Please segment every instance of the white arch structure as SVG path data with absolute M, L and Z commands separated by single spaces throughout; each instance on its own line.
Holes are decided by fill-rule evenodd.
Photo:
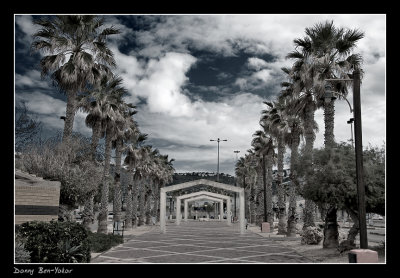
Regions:
M 177 207 L 176 220 L 176 224 L 179 225 L 181 220 L 181 212 L 180 210 L 181 200 L 202 195 L 210 196 L 210 197 L 221 200 L 225 200 L 227 204 L 227 212 L 229 216 L 230 214 L 230 208 L 231 204 L 230 197 L 225 195 L 215 193 L 206 191 L 198 191 L 200 192 L 196 192 L 183 195 L 176 198 Z M 220 213 L 222 219 L 222 210 L 223 206 L 221 204 L 220 209 Z M 227 217 L 227 219 L 228 225 L 232 225 L 231 224 L 229 217 Z M 187 212 L 187 208 L 185 205 L 185 215 Z M 185 201 L 186 205 L 188 204 Z
M 160 228 L 162 233 L 166 233 L 166 193 L 191 187 L 199 185 L 206 185 L 225 190 L 233 192 L 239 193 L 239 213 L 240 233 L 245 235 L 245 225 L 244 221 L 245 217 L 244 204 L 244 189 L 242 188 L 229 185 L 209 180 L 203 179 L 197 180 L 160 188 Z M 177 208 L 181 208 L 180 207 L 180 200 L 186 198 L 194 197 L 196 195 L 187 196 L 191 194 L 188 194 L 184 197 L 179 199 L 179 203 L 177 203 Z M 212 197 L 215 197 L 209 194 L 217 194 L 211 192 L 203 191 L 203 195 L 205 192 Z M 227 196 L 221 195 L 229 198 L 231 198 Z M 217 198 L 221 199 L 218 195 Z M 178 209 L 179 213 L 180 215 L 180 210 Z M 230 223 L 229 218 L 228 221 Z
M 223 199 L 211 197 L 206 195 L 201 195 L 201 196 L 184 199 L 184 221 L 187 221 L 188 217 L 188 203 L 193 201 L 200 200 L 211 200 L 217 202 L 219 202 L 220 206 L 220 213 L 221 219 L 220 219 L 222 222 L 223 206 Z

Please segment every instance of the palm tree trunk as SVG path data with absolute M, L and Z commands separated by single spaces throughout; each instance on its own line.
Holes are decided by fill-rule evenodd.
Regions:
M 339 243 L 338 236 L 339 236 L 337 218 L 337 210 L 336 206 L 332 205 L 328 208 L 328 210 L 326 214 L 324 232 L 323 248 L 334 248 L 338 247 Z
M 121 138 L 118 138 L 116 144 L 115 156 L 116 155 L 115 161 L 116 167 L 115 167 L 114 188 L 114 192 L 113 221 L 116 222 L 120 222 L 121 220 L 121 211 L 122 207 L 121 192 L 121 184 L 120 180 L 121 172 L 121 163 L 122 143 L 123 143 Z
M 351 246 L 356 246 L 355 241 L 360 229 L 359 226 L 359 220 L 357 212 L 354 211 L 350 209 L 347 210 L 347 212 L 351 218 L 353 222 L 353 226 L 350 229 L 348 233 L 347 240 Z
M 250 219 L 249 223 L 253 223 L 252 224 L 256 223 L 256 207 L 255 202 L 256 194 L 255 185 L 253 184 L 254 185 L 250 185 L 249 200 L 249 213 Z
M 156 222 L 160 221 L 160 189 L 165 186 L 161 183 L 160 182 L 158 189 L 157 187 L 155 192 L 154 205 L 154 213 L 156 217 Z
M 139 184 L 139 221 L 138 226 L 140 226 L 144 225 L 145 221 L 145 209 L 146 211 L 145 204 L 145 194 L 146 188 L 145 181 L 143 178 Z
M 111 125 L 109 125 L 106 132 L 105 153 L 104 169 L 103 178 L 103 182 L 101 198 L 101 206 L 99 214 L 99 218 L 98 233 L 107 233 L 107 224 L 108 208 L 109 186 L 110 165 L 112 145 L 111 136 L 112 138 L 112 129 Z
M 314 115 L 315 111 L 312 105 L 311 95 L 308 97 L 310 98 L 309 103 L 306 107 L 305 116 L 305 155 L 304 164 L 307 170 L 306 169 L 305 181 L 307 184 L 310 183 L 311 174 L 310 173 L 312 165 L 313 153 L 313 147 L 315 138 L 313 125 L 314 121 Z M 315 204 L 311 200 L 305 199 L 303 223 L 303 231 L 307 227 L 311 226 L 315 226 L 314 219 Z
M 333 147 L 335 143 L 334 136 L 334 121 L 335 111 L 334 102 L 333 100 L 327 104 L 326 102 L 324 105 L 324 122 L 325 126 L 324 141 L 325 147 Z
M 139 180 L 136 178 L 134 178 L 134 180 L 132 190 L 132 222 L 135 228 L 136 227 L 138 226 L 138 190 Z
M 132 229 L 132 220 L 133 212 L 132 189 L 133 185 L 131 184 L 128 185 L 128 190 L 126 200 L 126 204 L 125 223 L 125 228 L 128 230 Z
M 297 214 L 296 209 L 297 206 L 296 201 L 296 193 L 297 177 L 297 173 L 296 166 L 298 162 L 298 149 L 300 142 L 300 137 L 297 128 L 293 127 L 292 131 L 291 156 L 290 168 L 291 172 L 290 177 L 291 181 L 289 185 L 289 206 L 288 210 L 287 229 L 287 237 L 295 237 L 296 235 Z
M 94 219 L 94 194 L 96 193 L 94 193 L 90 195 L 90 196 L 86 201 L 84 205 L 83 216 L 83 220 L 82 224 L 88 229 L 90 224 L 93 223 Z M 96 122 L 93 127 L 92 130 L 91 152 L 93 164 L 96 160 L 96 151 L 98 143 L 98 142 L 100 138 L 101 129 L 100 122 Z
M 266 157 L 267 156 L 263 155 L 262 159 L 262 163 L 261 165 L 262 169 L 262 173 L 263 191 L 263 204 L 264 212 L 263 210 L 264 217 L 263 222 L 267 222 L 268 221 L 267 212 L 267 179 L 266 181 L 267 177 L 266 171 L 267 173 L 266 164 Z
M 67 98 L 66 117 L 64 123 L 63 139 L 63 143 L 66 140 L 71 137 L 73 129 L 74 119 L 75 114 L 77 110 L 77 102 L 76 97 L 77 95 L 75 91 L 73 91 L 69 90 L 68 92 L 67 90 Z
M 102 122 L 98 121 L 93 125 L 92 130 L 92 135 L 91 148 L 92 160 L 95 161 L 96 161 L 96 152 L 99 140 L 100 140 L 101 134 L 101 123 Z
M 273 180 L 272 173 L 273 173 L 272 168 L 272 155 L 268 153 L 266 161 L 267 175 L 266 197 L 267 201 L 267 222 L 269 222 L 270 226 L 270 231 L 273 232 L 274 228 L 274 218 L 272 204 L 272 178 Z
M 146 207 L 145 214 L 145 223 L 146 225 L 150 225 L 151 221 L 152 214 L 151 213 L 151 205 L 152 193 L 153 192 L 149 191 L 145 194 L 145 209 Z
M 88 230 L 90 229 L 89 225 L 93 223 L 94 219 L 94 210 L 93 212 L 94 206 L 94 196 L 93 194 L 88 198 L 86 200 L 84 206 L 83 215 L 83 219 L 82 223 L 84 227 Z
M 277 175 L 278 173 L 278 182 L 277 186 L 278 196 L 278 204 L 277 202 L 278 210 L 278 216 L 279 220 L 278 225 L 278 234 L 285 235 L 286 235 L 287 231 L 286 207 L 285 196 L 285 192 L 284 185 L 282 185 L 283 179 L 283 167 L 284 169 L 283 161 L 285 149 L 285 145 L 282 138 L 278 137 L 278 161 L 277 166 L 278 170 Z

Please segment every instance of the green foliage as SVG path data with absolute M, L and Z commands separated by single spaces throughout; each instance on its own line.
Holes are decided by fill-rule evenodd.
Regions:
M 301 191 L 302 196 L 309 199 L 319 204 L 326 204 L 335 205 L 342 209 L 351 209 L 357 212 L 357 186 L 355 156 L 354 148 L 350 145 L 345 143 L 341 143 L 330 149 L 315 149 L 313 155 L 313 167 L 309 175 L 310 182 L 304 185 Z M 367 212 L 376 213 L 384 215 L 385 199 L 384 195 L 385 181 L 385 169 L 384 148 L 380 149 L 371 147 L 364 150 L 363 155 L 364 175 L 364 179 L 366 191 L 366 206 Z M 298 167 L 300 176 L 305 174 L 304 164 L 299 163 Z M 303 161 L 305 153 L 300 157 L 299 161 Z
M 74 208 L 77 204 L 82 204 L 92 193 L 97 191 L 102 175 L 102 167 L 95 164 L 91 161 L 90 146 L 90 139 L 86 138 L 79 134 L 73 134 L 69 140 L 65 142 L 61 142 L 60 135 L 50 138 L 41 144 L 32 146 L 21 154 L 21 160 L 25 169 L 30 173 L 47 179 L 61 181 L 60 199 L 60 203 Z
M 314 245 L 316 245 L 320 243 L 323 237 L 323 233 L 322 233 L 321 229 L 313 226 L 309 226 L 300 232 L 301 240 L 301 244 Z
M 30 253 L 29 251 L 25 249 L 25 247 L 24 243 L 19 241 L 20 240 L 16 240 L 15 245 L 15 263 L 30 263 Z
M 171 183 L 166 186 L 182 183 L 199 179 L 205 179 L 209 180 L 216 181 L 217 177 L 217 173 L 199 172 L 193 172 L 191 173 L 174 173 L 172 183 Z M 219 182 L 227 184 L 234 185 L 235 183 L 234 177 L 227 174 L 221 173 L 219 173 Z
M 36 221 L 21 223 L 16 236 L 23 241 L 25 245 L 25 249 L 31 253 L 30 257 L 32 263 L 65 263 L 86 262 L 90 262 L 90 244 L 87 231 L 80 223 L 66 221 L 62 222 L 54 221 L 48 222 Z
M 89 238 L 91 250 L 93 252 L 103 252 L 115 246 L 123 243 L 123 237 L 120 235 L 96 233 L 89 232 Z

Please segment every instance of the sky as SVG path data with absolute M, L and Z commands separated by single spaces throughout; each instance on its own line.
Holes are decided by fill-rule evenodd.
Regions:
M 284 57 L 294 49 L 293 39 L 305 37 L 305 28 L 327 20 L 334 22 L 335 26 L 364 31 L 365 37 L 358 42 L 354 52 L 362 55 L 364 75 L 361 86 L 361 98 L 363 145 L 382 146 L 386 140 L 386 14 L 380 14 L 163 14 L 146 14 L 129 15 L 103 14 L 106 27 L 114 26 L 120 30 L 121 34 L 109 37 L 107 42 L 114 55 L 117 65 L 113 72 L 123 78 L 123 85 L 128 91 L 125 101 L 136 105 L 138 113 L 134 116 L 141 132 L 149 134 L 147 143 L 175 160 L 173 164 L 177 172 L 217 172 L 218 143 L 209 139 L 227 139 L 219 144 L 219 172 L 234 175 L 234 166 L 237 158 L 245 155 L 250 148 L 253 133 L 261 128 L 259 124 L 261 111 L 267 107 L 262 101 L 274 101 L 281 90 L 280 83 L 286 80 L 281 69 L 292 65 L 293 61 Z M 43 125 L 43 136 L 50 136 L 63 129 L 64 122 L 58 117 L 65 115 L 66 97 L 55 88 L 49 78 L 41 79 L 39 61 L 42 54 L 30 51 L 32 36 L 39 28 L 32 23 L 33 18 L 44 15 L 15 14 L 15 103 L 24 101 L 29 109 Z M 348 103 L 343 100 L 335 102 L 335 138 L 337 142 L 348 141 L 351 137 L 351 129 L 347 121 L 352 117 Z M 318 148 L 322 147 L 324 129 L 323 112 L 320 108 L 314 115 L 319 127 L 314 146 Z M 90 137 L 92 132 L 84 123 L 85 113 L 79 110 L 75 117 L 74 130 Z M 352 106 L 352 89 L 347 99 Z M 286 157 L 291 153 L 287 148 Z

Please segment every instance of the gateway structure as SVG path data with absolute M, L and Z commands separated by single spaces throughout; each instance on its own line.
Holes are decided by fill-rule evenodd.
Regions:
M 225 191 L 234 192 L 239 194 L 239 215 L 240 233 L 245 235 L 245 222 L 244 199 L 244 189 L 230 185 L 208 180 L 204 179 L 200 179 L 198 180 L 192 181 L 161 188 L 160 191 L 160 228 L 162 233 L 166 233 L 166 193 L 176 191 L 193 187 L 200 185 L 205 185 L 225 190 Z M 206 191 L 197 192 L 188 194 L 177 197 L 177 218 L 176 222 L 179 226 L 181 215 L 180 206 L 181 200 L 201 195 L 205 195 L 219 199 L 223 199 L 227 200 L 227 206 L 229 204 L 227 207 L 229 209 L 228 216 L 230 211 L 230 197 L 225 195 L 215 193 Z M 230 223 L 229 218 L 227 223 L 231 224 Z
M 184 221 L 187 221 L 188 217 L 188 203 L 191 202 L 198 200 L 203 200 L 203 199 L 212 201 L 219 202 L 219 207 L 220 211 L 219 213 L 221 218 L 220 221 L 222 220 L 223 210 L 223 199 L 216 198 L 205 195 L 201 195 L 201 196 L 184 199 Z

